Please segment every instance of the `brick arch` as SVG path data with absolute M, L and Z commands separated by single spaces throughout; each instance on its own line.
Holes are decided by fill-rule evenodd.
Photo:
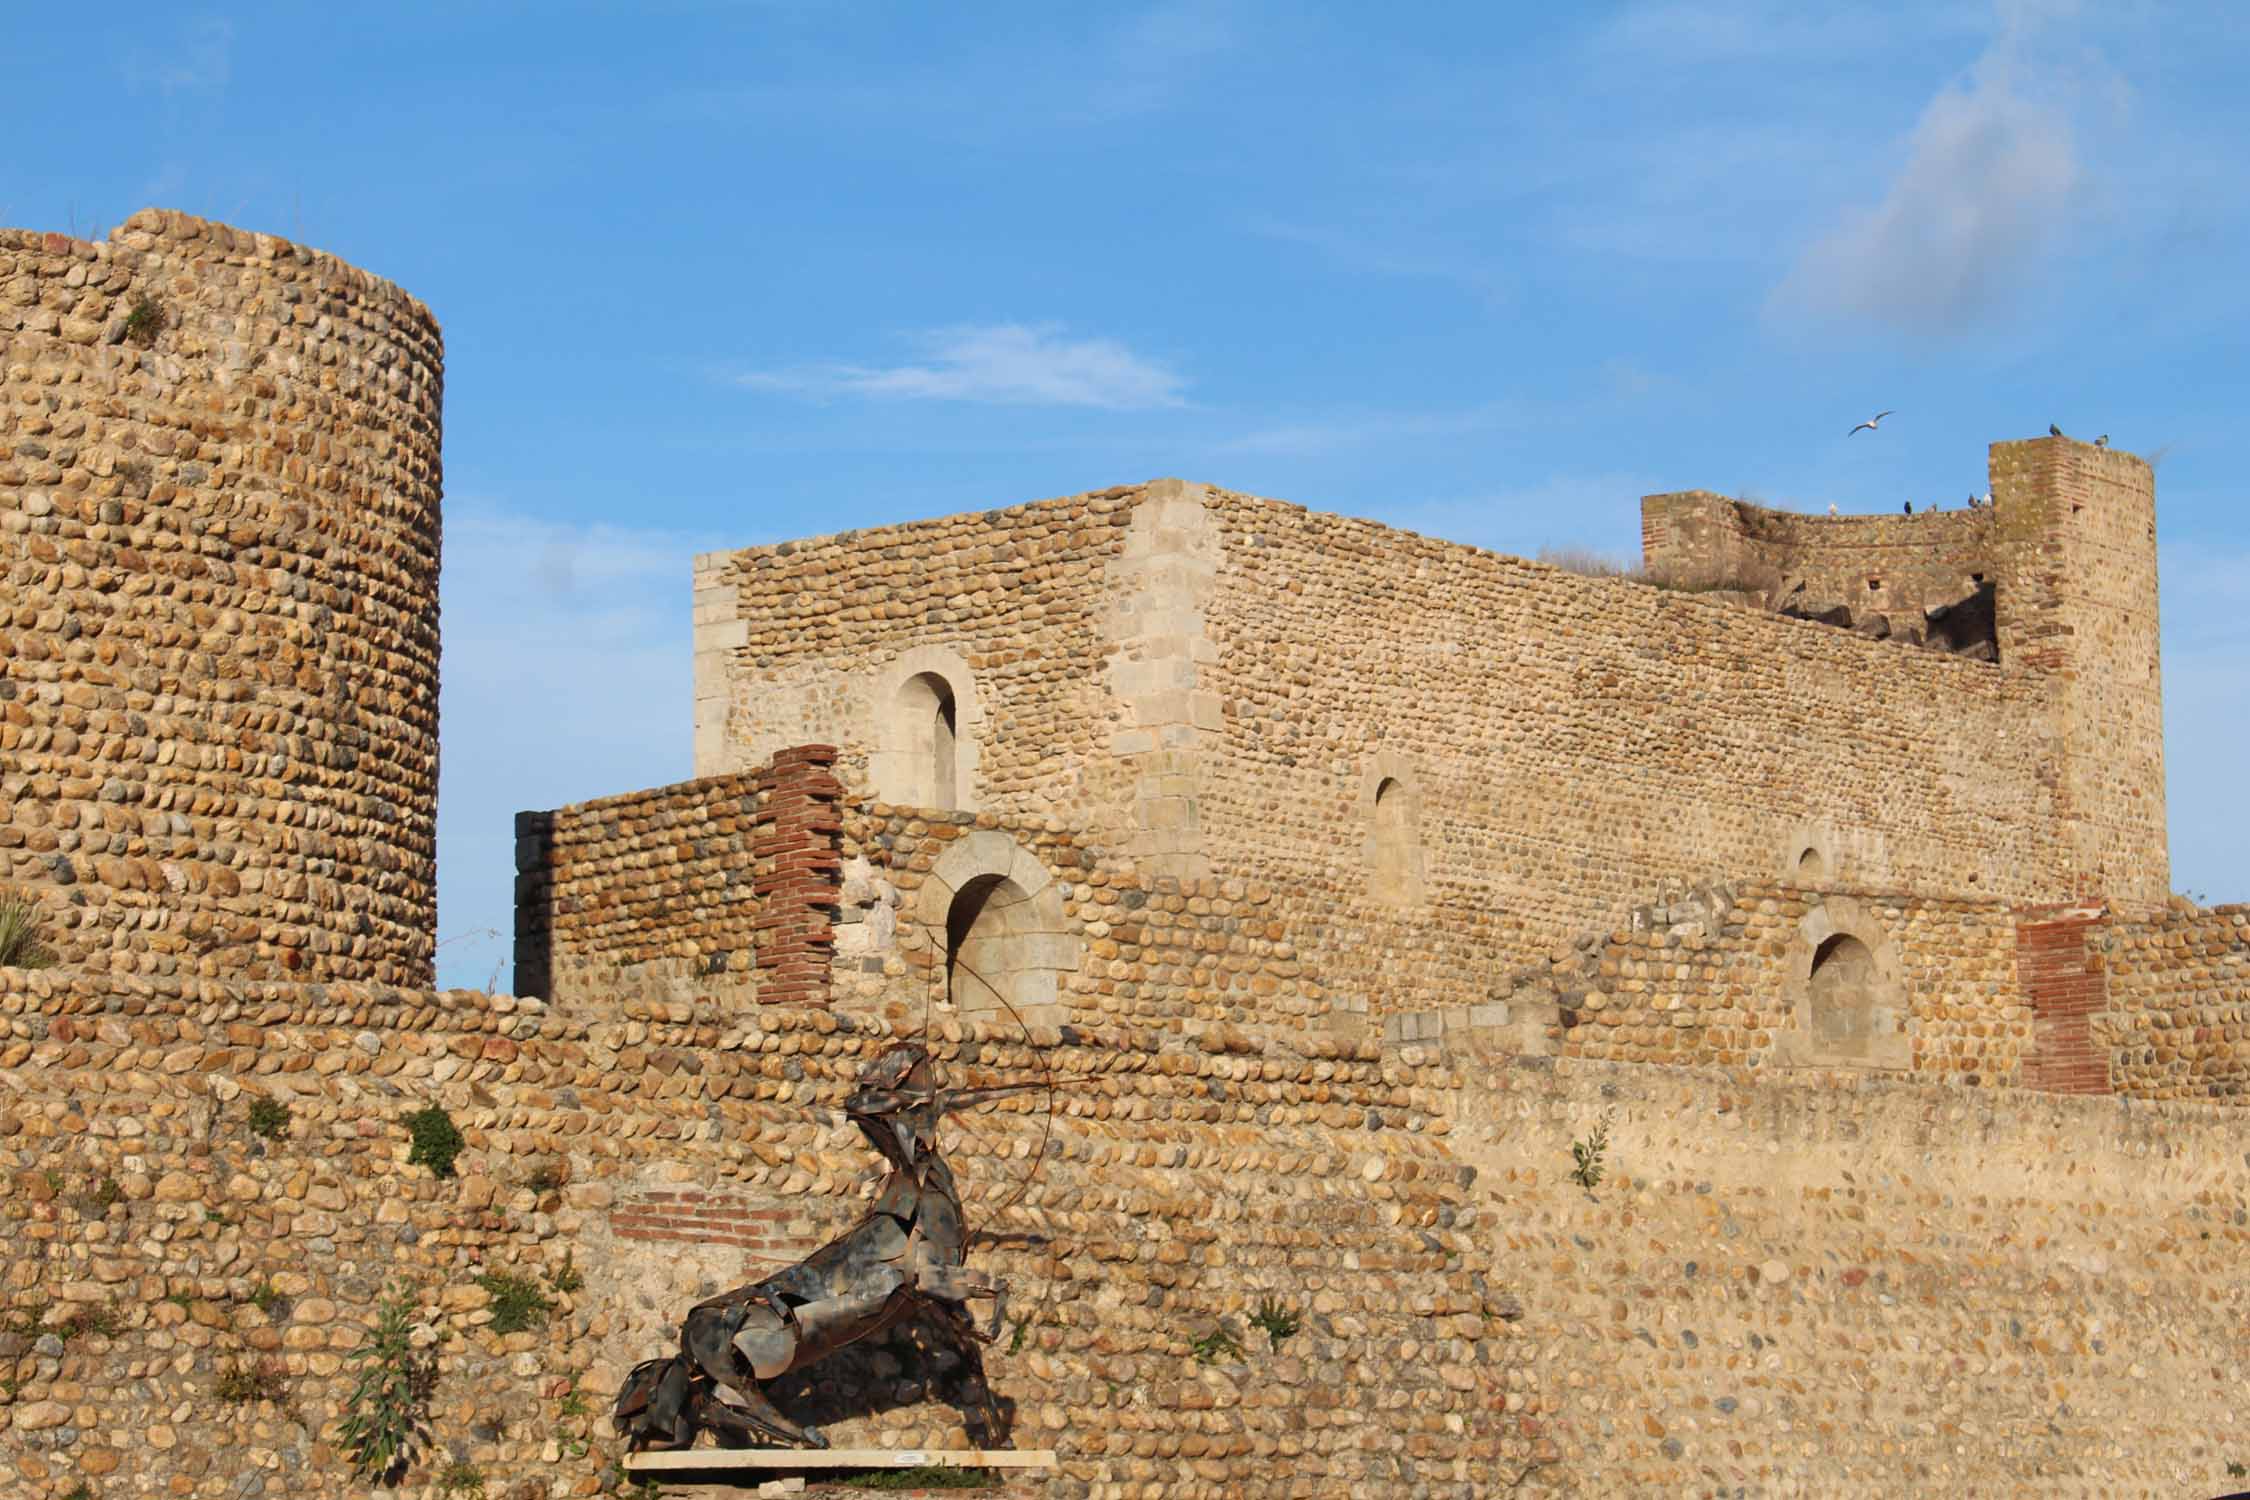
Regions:
M 1078 969 L 1083 946 L 1064 915 L 1061 890 L 1045 867 L 1004 832 L 982 829 L 954 843 L 936 863 L 916 895 L 915 917 L 946 964 L 947 992 L 962 1014 L 1007 1014 L 1000 995 L 1029 1023 L 1052 1023 L 1059 1018 L 1060 980 Z
M 1809 909 L 1783 955 L 1785 1000 L 1791 1027 L 1777 1035 L 1774 1060 L 1782 1065 L 1904 1070 L 1911 1068 L 1910 1005 L 1895 945 L 1872 913 L 1848 898 L 1832 897 Z

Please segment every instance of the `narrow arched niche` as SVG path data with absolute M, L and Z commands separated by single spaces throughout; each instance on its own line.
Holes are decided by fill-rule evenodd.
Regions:
M 1412 802 L 1405 785 L 1396 777 L 1383 777 L 1376 786 L 1372 814 L 1372 835 L 1370 843 L 1370 870 L 1373 893 L 1380 899 L 1397 902 L 1410 900 L 1415 882 L 1413 869 L 1416 840 Z
M 951 683 L 938 672 L 922 672 L 908 678 L 899 688 L 889 728 L 895 751 L 893 763 L 905 773 L 895 801 L 946 812 L 958 809 L 963 801 L 960 783 L 959 725 L 956 694 Z
M 1807 984 L 1808 1017 L 1813 1045 L 1820 1052 L 1839 1061 L 1865 1061 L 1873 1038 L 1877 976 L 1874 955 L 1864 942 L 1846 933 L 1829 937 L 1816 949 Z
M 1817 848 L 1806 847 L 1796 859 L 1794 872 L 1799 882 L 1809 884 L 1825 880 L 1829 874 L 1826 860 Z

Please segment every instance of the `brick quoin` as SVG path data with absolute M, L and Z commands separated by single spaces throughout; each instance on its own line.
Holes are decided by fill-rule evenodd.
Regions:
M 834 945 L 833 922 L 840 898 L 842 860 L 839 850 L 841 786 L 832 771 L 838 751 L 831 745 L 805 745 L 776 752 L 766 770 L 753 840 L 759 910 L 755 930 L 761 1004 L 826 1004 L 829 999 L 830 956 Z
M 2108 1057 L 2094 1046 L 2089 1018 L 2108 1007 L 2107 976 L 2099 952 L 2090 951 L 2087 935 L 2103 921 L 2106 909 L 2098 904 L 2030 911 L 2019 915 L 2016 931 L 2018 978 L 2034 1012 L 2033 1045 L 2022 1066 L 2022 1085 L 2028 1088 L 2052 1093 L 2107 1094 L 2114 1091 Z

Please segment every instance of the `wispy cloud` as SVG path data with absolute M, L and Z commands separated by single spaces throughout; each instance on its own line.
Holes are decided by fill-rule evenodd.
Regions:
M 1526 409 L 1519 403 L 1504 398 L 1459 410 L 1423 411 L 1349 411 L 1262 426 L 1212 443 L 1209 451 L 1230 455 L 1315 456 L 1402 439 L 1445 436 L 1500 429 L 1523 422 Z
M 484 987 L 509 955 L 513 909 L 513 814 L 667 783 L 690 775 L 692 751 L 691 567 L 695 553 L 764 539 L 549 521 L 471 498 L 447 506 L 443 580 L 442 760 L 440 802 L 440 976 L 443 983 Z
M 224 92 L 230 81 L 234 30 L 233 22 L 222 17 L 206 16 L 188 20 L 176 28 L 168 44 L 158 49 L 139 48 L 128 54 L 123 65 L 126 83 L 132 90 L 153 89 L 167 98 L 193 94 L 214 95 Z
M 2086 199 L 2086 162 L 2068 107 L 2080 94 L 2078 77 L 2033 59 L 2035 33 L 2058 12 L 2054 5 L 2012 4 L 2002 6 L 2000 32 L 1963 78 L 1948 84 L 1930 101 L 1899 153 L 1904 159 L 1878 202 L 1848 211 L 1842 221 L 1808 247 L 1774 294 L 1773 311 L 1840 317 L 1921 336 L 1962 332 L 2007 311 L 2071 241 Z
M 831 363 L 745 373 L 734 378 L 745 387 L 815 398 L 851 397 L 1137 410 L 1185 405 L 1183 376 L 1109 338 L 1068 338 L 1060 324 L 1006 324 L 953 326 L 919 335 L 924 357 L 912 362 L 881 366 Z

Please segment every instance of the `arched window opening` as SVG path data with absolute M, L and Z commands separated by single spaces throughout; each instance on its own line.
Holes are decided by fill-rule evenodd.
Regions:
M 950 682 L 935 672 L 924 672 L 908 679 L 900 689 L 896 730 L 902 740 L 902 761 L 910 776 L 903 802 L 943 811 L 956 810 L 961 804 L 956 698 Z
M 946 916 L 947 960 L 946 970 L 947 1000 L 965 1014 L 1001 1010 L 1030 998 L 1021 993 L 1024 977 L 1034 967 L 1027 940 L 1038 923 L 1028 893 L 1010 877 L 990 873 L 967 881 L 954 896 Z
M 1874 955 L 1864 942 L 1848 934 L 1835 934 L 1821 943 L 1814 953 L 1807 992 L 1811 1037 L 1818 1054 L 1841 1062 L 1868 1059 L 1874 1033 L 1877 976 Z
M 1370 854 L 1371 883 L 1377 898 L 1402 903 L 1414 899 L 1416 834 L 1411 795 L 1396 777 L 1384 777 L 1378 784 L 1374 797 Z

